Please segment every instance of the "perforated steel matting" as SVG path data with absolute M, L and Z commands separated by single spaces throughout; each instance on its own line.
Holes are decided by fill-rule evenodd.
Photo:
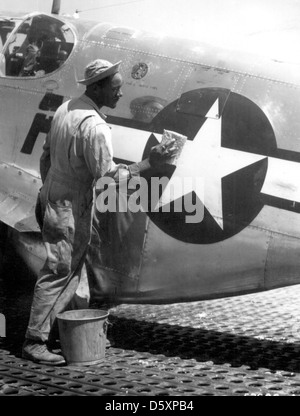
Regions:
M 110 310 L 109 338 L 112 343 L 102 363 L 87 367 L 74 367 L 70 366 L 54 367 L 36 364 L 22 359 L 20 353 L 29 314 L 32 292 L 32 287 L 21 285 L 16 293 L 15 287 L 0 282 L 0 301 L 4 302 L 7 324 L 7 338 L 0 338 L 0 395 L 42 395 L 55 396 L 59 395 L 138 396 L 191 396 L 210 395 L 214 396 L 277 395 L 300 395 L 300 285 L 266 292 L 225 299 L 169 305 L 121 305 Z

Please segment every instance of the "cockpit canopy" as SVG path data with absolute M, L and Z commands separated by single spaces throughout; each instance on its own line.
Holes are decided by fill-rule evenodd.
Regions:
M 40 77 L 50 73 L 58 69 L 68 58 L 74 46 L 74 35 L 71 29 L 64 22 L 46 15 L 36 15 L 30 17 L 20 24 L 17 30 L 10 35 L 6 44 L 4 52 L 5 62 L 5 76 L 14 77 Z M 4 69 L 2 64 L 2 70 Z

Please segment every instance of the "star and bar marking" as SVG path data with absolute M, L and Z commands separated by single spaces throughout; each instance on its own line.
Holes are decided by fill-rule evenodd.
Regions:
M 268 168 L 266 178 L 260 193 L 300 204 L 300 167 L 299 163 L 276 158 L 223 147 L 221 142 L 222 116 L 218 119 L 207 117 L 205 122 L 196 135 L 194 139 L 187 141 L 177 162 L 176 168 L 159 201 L 159 206 L 164 206 L 192 191 L 201 199 L 207 209 L 215 219 L 221 229 L 223 229 L 222 178 L 264 159 L 268 158 Z M 149 131 L 140 130 L 113 125 L 115 156 L 119 157 L 122 152 L 122 158 L 132 162 L 140 161 L 149 138 Z M 184 187 L 177 187 L 178 179 L 190 178 L 203 177 L 204 189 L 199 189 L 195 186 L 196 181 L 187 182 Z M 219 99 L 217 99 L 206 115 L 219 114 Z M 124 148 L 124 128 L 131 145 Z M 158 143 L 162 140 L 162 134 L 153 133 Z

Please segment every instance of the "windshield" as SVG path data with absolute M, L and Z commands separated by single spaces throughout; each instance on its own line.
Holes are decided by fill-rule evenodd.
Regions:
M 39 15 L 28 18 L 24 21 L 10 38 L 8 43 L 4 51 L 5 64 L 4 69 L 5 76 L 16 77 L 38 77 L 43 76 L 52 72 L 59 68 L 68 58 L 74 46 L 74 35 L 70 28 L 64 23 L 51 17 L 44 15 Z M 2 34 L 4 39 L 5 33 L 2 29 Z

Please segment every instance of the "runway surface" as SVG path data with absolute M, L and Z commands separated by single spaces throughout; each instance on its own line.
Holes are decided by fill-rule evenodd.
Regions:
M 272 395 L 287 396 L 300 396 L 300 285 L 267 292 L 217 300 L 168 305 L 121 305 L 110 309 L 108 335 L 113 345 L 106 352 L 103 362 L 87 367 L 71 366 L 53 367 L 31 363 L 21 358 L 21 348 L 28 320 L 34 282 L 22 264 L 16 259 L 0 278 L 0 312 L 4 313 L 7 321 L 6 338 L 0 338 L 0 396 L 75 396 L 204 396 L 261 396 Z

